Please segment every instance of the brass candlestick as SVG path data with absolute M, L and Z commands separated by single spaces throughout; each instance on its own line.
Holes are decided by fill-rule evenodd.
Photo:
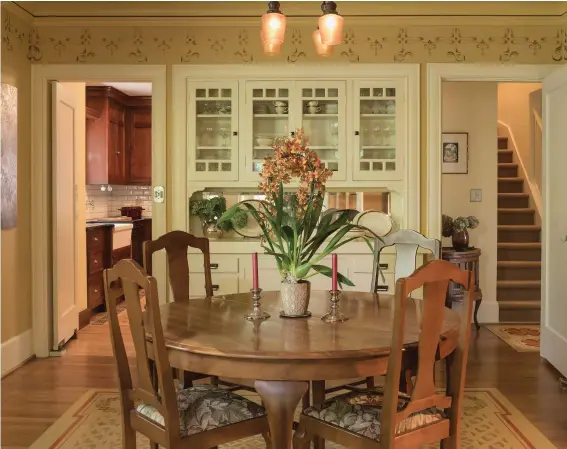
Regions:
M 343 322 L 348 320 L 349 318 L 339 311 L 339 305 L 340 297 L 339 299 L 340 291 L 338 290 L 332 290 L 328 293 L 330 293 L 330 301 L 331 305 L 330 307 L 330 311 L 321 318 L 321 320 L 327 323 Z
M 261 309 L 260 299 L 261 297 L 260 293 L 263 289 L 259 288 L 257 289 L 251 289 L 253 302 L 253 310 L 249 313 L 243 316 L 250 321 L 263 321 L 271 317 L 269 314 Z

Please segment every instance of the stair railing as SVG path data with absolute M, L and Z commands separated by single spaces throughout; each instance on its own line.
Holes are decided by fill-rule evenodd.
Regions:
M 542 119 L 538 111 L 532 107 L 531 112 L 533 124 L 532 128 L 533 132 L 531 138 L 531 145 L 532 172 L 531 174 L 532 182 L 539 197 L 541 198 L 542 174 L 542 154 L 543 128 Z

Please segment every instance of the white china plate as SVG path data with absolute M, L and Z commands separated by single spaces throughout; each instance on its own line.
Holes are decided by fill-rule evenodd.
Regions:
M 374 210 L 371 210 L 362 212 L 354 219 L 354 223 L 358 224 L 362 226 L 366 227 L 372 231 L 377 235 L 381 237 L 386 235 L 390 233 L 393 227 L 393 222 L 390 216 L 380 211 Z M 372 233 L 367 236 L 372 237 Z

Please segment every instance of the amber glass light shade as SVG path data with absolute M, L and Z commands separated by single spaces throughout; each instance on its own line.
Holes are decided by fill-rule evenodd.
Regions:
M 321 40 L 320 30 L 316 29 L 313 33 L 313 40 L 317 55 L 325 57 L 330 57 L 333 53 L 333 46 L 323 44 Z
M 326 45 L 337 45 L 342 43 L 343 39 L 343 34 L 344 18 L 336 13 L 328 13 L 320 16 L 318 21 L 321 38 L 322 43 Z
M 286 17 L 282 13 L 274 12 L 268 12 L 262 16 L 261 31 L 261 35 L 264 42 L 277 43 L 282 44 L 284 40 L 285 33 L 286 27 Z
M 263 43 L 262 41 L 263 49 L 264 53 L 270 56 L 274 56 L 280 53 L 282 45 L 281 43 L 274 43 L 266 41 L 264 41 Z

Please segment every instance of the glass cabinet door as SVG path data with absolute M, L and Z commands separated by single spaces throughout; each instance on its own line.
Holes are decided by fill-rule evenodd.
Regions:
M 287 137 L 293 132 L 290 99 L 293 88 L 293 82 L 275 81 L 252 81 L 246 82 L 246 114 L 248 125 L 247 130 L 245 164 L 246 180 L 258 181 L 258 174 L 262 169 L 264 158 L 273 155 L 273 145 L 278 138 Z
M 395 180 L 402 179 L 403 175 L 402 167 L 406 144 L 407 135 L 405 115 L 406 107 L 403 97 L 403 85 L 398 81 L 362 81 L 354 83 L 354 98 L 355 102 L 354 121 L 354 161 L 353 180 Z
M 294 104 L 296 108 L 295 114 L 299 119 L 297 127 L 302 128 L 307 139 L 309 148 L 316 151 L 326 168 L 334 172 L 329 182 L 346 179 L 346 81 L 312 82 L 297 82 L 295 92 L 296 100 Z
M 189 173 L 192 180 L 216 180 L 229 181 L 238 180 L 238 82 L 188 82 L 189 105 L 188 114 L 188 155 Z

